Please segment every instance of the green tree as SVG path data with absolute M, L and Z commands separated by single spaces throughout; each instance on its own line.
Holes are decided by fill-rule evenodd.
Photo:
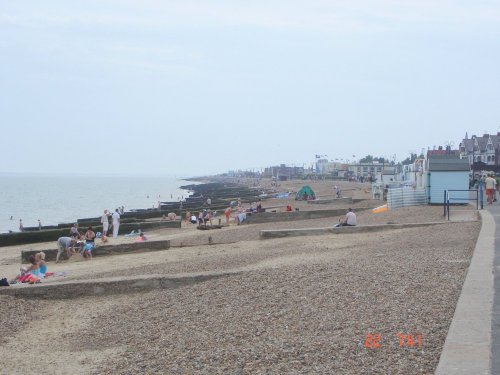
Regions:
M 383 157 L 373 157 L 372 155 L 368 155 L 361 159 L 360 158 L 360 163 L 372 163 L 375 161 L 381 163 L 389 163 L 389 161 Z
M 372 155 L 368 155 L 364 157 L 365 158 L 360 159 L 360 163 L 372 163 L 374 159 Z
M 408 157 L 400 163 L 404 165 L 411 164 L 418 158 L 423 159 L 424 157 L 425 156 L 421 153 L 418 157 L 416 153 L 412 153 L 411 152 L 410 157 Z

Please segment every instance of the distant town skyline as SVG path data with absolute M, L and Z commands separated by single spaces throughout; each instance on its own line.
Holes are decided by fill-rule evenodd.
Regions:
M 182 175 L 208 175 L 236 169 L 255 169 L 282 163 L 300 165 L 314 162 L 316 153 L 346 160 L 371 155 L 403 160 L 412 153 L 452 142 L 456 148 L 466 133 L 480 135 L 487 129 L 493 134 L 500 130 L 500 49 L 500 5 L 487 1 L 452 3 L 428 1 L 363 0 L 355 2 L 315 0 L 267 1 L 173 1 L 91 0 L 81 3 L 58 0 L 13 2 L 0 0 L 0 125 L 0 172 L 47 173 Z

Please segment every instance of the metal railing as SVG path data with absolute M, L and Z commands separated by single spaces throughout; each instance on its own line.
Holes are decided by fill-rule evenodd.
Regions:
M 481 206 L 481 210 L 483 207 L 483 196 L 478 193 L 480 193 L 479 189 L 457 190 L 451 189 L 453 190 L 444 190 L 444 199 L 443 203 L 444 211 L 444 216 L 450 220 L 450 201 L 464 202 L 476 201 L 476 208 L 479 209 L 479 203 Z M 450 193 L 454 192 L 469 192 L 469 198 L 457 197 L 450 197 Z M 475 198 L 470 198 L 471 192 L 475 194 Z

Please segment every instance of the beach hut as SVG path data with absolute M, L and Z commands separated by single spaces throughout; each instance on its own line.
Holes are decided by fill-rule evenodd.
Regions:
M 429 204 L 444 204 L 444 190 L 469 190 L 469 175 L 470 169 L 468 159 L 462 159 L 457 155 L 436 155 L 428 157 L 427 164 L 427 188 Z M 450 203 L 460 203 L 464 204 L 468 203 L 469 194 L 468 191 L 450 192 Z
M 304 186 L 297 192 L 295 200 L 314 200 L 315 198 L 315 194 L 311 187 L 306 185 L 307 186 Z

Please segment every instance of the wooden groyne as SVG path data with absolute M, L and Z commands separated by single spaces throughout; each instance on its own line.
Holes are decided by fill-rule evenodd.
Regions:
M 27 244 L 43 242 L 55 241 L 62 236 L 70 236 L 70 227 L 64 228 L 47 230 L 28 232 L 20 232 L 0 234 L 0 247 L 7 246 Z M 139 222 L 120 224 L 119 233 L 120 235 L 129 233 L 133 230 L 137 231 L 141 230 L 145 231 L 149 230 L 167 228 L 181 228 L 181 221 L 179 220 L 172 221 L 166 220 L 156 220 L 158 221 L 143 222 Z M 102 231 L 102 226 L 93 226 L 94 232 Z M 80 228 L 80 232 L 85 231 L 84 228 Z

